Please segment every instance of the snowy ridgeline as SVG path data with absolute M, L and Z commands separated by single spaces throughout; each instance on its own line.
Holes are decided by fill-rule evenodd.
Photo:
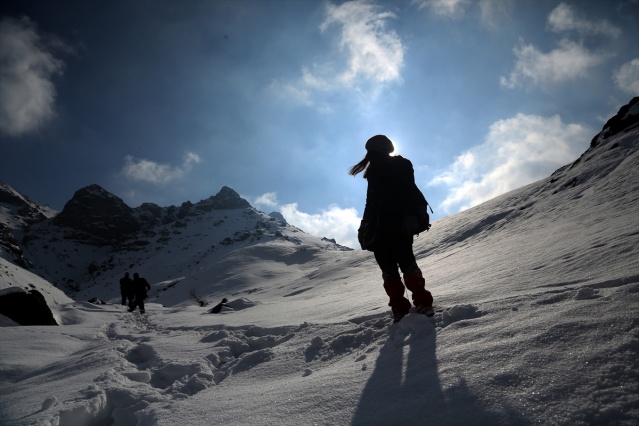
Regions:
M 332 240 L 312 236 L 287 223 L 279 213 L 268 215 L 252 207 L 230 188 L 224 187 L 218 195 L 194 204 L 187 202 L 178 207 L 172 206 L 163 208 L 146 202 L 136 209 L 129 208 L 122 200 L 96 185 L 78 190 L 59 215 L 48 218 L 41 214 L 38 220 L 12 220 L 38 206 L 4 184 L 0 191 L 0 228 L 7 232 L 0 233 L 0 259 L 38 275 L 77 300 L 117 300 L 119 296 L 119 280 L 125 271 L 138 272 L 154 284 L 153 300 L 164 305 L 191 304 L 194 297 L 226 295 L 230 288 L 238 292 L 247 278 L 231 276 L 227 270 L 228 259 L 246 251 L 260 250 L 272 263 L 300 263 L 322 251 L 349 251 Z M 58 303 L 60 297 L 50 297 L 50 285 L 40 286 L 36 283 L 36 287 L 52 305 Z M 29 289 L 24 283 L 12 282 L 12 267 L 0 268 L 0 275 L 5 275 L 7 282 Z M 239 257 L 254 256 L 250 253 Z M 0 288 L 5 285 L 0 279 Z
M 175 281 L 154 280 L 146 316 L 127 313 L 124 306 L 61 300 L 51 308 L 60 327 L 1 327 L 0 337 L 0 425 L 302 425 L 441 424 L 445 425 L 542 424 L 573 425 L 636 425 L 639 421 L 639 227 L 639 130 L 634 123 L 620 129 L 621 117 L 600 134 L 580 159 L 540 181 L 438 222 L 416 240 L 415 250 L 439 311 L 430 319 L 413 313 L 392 326 L 377 266 L 369 252 L 317 250 L 276 238 L 230 250 L 212 264 L 199 263 L 194 276 Z M 19 267 L 3 262 L 0 277 L 28 284 L 34 276 Z M 161 292 L 165 300 L 187 300 L 190 288 L 212 305 L 201 306 L 194 301 L 163 307 L 152 295 Z M 230 305 L 216 315 L 209 310 L 224 294 Z

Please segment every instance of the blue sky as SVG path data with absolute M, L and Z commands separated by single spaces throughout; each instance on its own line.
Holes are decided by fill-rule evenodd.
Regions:
M 416 181 L 435 210 L 435 218 L 451 214 L 546 176 L 580 156 L 608 118 L 639 92 L 639 1 L 461 0 L 354 1 L 239 0 L 225 1 L 7 1 L 0 8 L 0 179 L 32 198 L 60 210 L 77 189 L 96 182 L 134 207 L 149 201 L 165 206 L 203 200 L 229 185 L 263 212 L 281 211 L 289 222 L 308 232 L 356 247 L 355 233 L 365 204 L 366 181 L 347 175 L 347 169 L 363 157 L 366 138 L 385 133 L 396 143 L 398 153 L 414 162 Z

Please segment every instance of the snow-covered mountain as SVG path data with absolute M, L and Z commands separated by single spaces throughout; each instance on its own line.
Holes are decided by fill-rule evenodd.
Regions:
M 415 239 L 418 260 L 439 310 L 432 320 L 413 313 L 392 326 L 378 268 L 369 252 L 343 250 L 247 207 L 199 213 L 194 204 L 184 209 L 191 214 L 165 224 L 169 209 L 151 208 L 157 220 L 153 236 L 140 227 L 134 237 L 115 242 L 105 230 L 71 230 L 49 218 L 28 228 L 24 254 L 41 275 L 79 286 L 72 302 L 52 306 L 60 327 L 0 327 L 0 425 L 199 425 L 222 424 L 263 425 L 371 425 L 430 424 L 451 425 L 536 424 L 569 425 L 636 425 L 639 421 L 639 137 L 639 98 L 635 98 L 604 126 L 584 154 L 549 177 L 432 224 L 434 228 Z M 116 279 L 126 269 L 147 275 L 153 287 L 146 315 L 131 314 L 118 304 L 96 305 L 80 301 L 91 295 L 117 301 Z M 18 277 L 27 284 L 26 271 L 3 258 L 0 285 L 6 286 Z M 196 300 L 229 297 L 231 307 L 214 316 Z M 74 268 L 55 263 L 93 262 L 94 267 L 71 274 Z M 133 209 L 131 215 L 137 222 L 143 213 Z
M 0 182 L 0 256 L 24 267 L 28 266 L 23 256 L 21 243 L 25 230 L 31 225 L 37 223 L 54 216 L 56 212 L 49 208 L 27 198 L 5 183 Z
M 351 249 L 336 244 L 334 240 L 314 237 L 290 225 L 278 214 L 268 215 L 255 209 L 230 188 L 224 186 L 218 194 L 194 204 L 188 201 L 179 206 L 162 207 L 147 202 L 136 208 L 129 207 L 118 197 L 95 184 L 78 190 L 60 213 L 50 211 L 23 196 L 4 183 L 0 194 L 4 213 L 0 218 L 5 233 L 0 256 L 39 275 L 77 300 L 87 300 L 96 297 L 102 300 L 118 299 L 119 295 L 119 281 L 125 271 L 138 272 L 156 285 L 152 299 L 162 304 L 193 303 L 195 294 L 200 299 L 219 293 L 238 292 L 259 285 L 259 277 L 252 283 L 246 279 L 246 272 L 228 270 L 229 259 L 248 258 L 267 244 L 268 257 L 262 261 L 277 264 L 296 256 L 309 259 L 324 251 L 346 251 Z M 272 274 L 265 265 L 264 274 Z

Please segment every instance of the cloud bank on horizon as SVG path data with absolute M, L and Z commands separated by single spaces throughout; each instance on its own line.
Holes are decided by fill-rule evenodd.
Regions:
M 372 134 L 383 133 L 398 143 L 398 151 L 413 161 L 417 182 L 440 215 L 457 212 L 544 177 L 578 157 L 605 120 L 639 91 L 639 48 L 636 43 L 639 2 L 635 0 L 572 3 L 546 0 L 529 5 L 507 0 L 414 0 L 402 5 L 386 1 L 355 0 L 338 3 L 283 4 L 276 12 L 255 1 L 240 5 L 200 3 L 180 12 L 189 29 L 167 17 L 172 5 L 162 3 L 155 24 L 141 19 L 141 6 L 107 5 L 105 21 L 116 16 L 122 21 L 122 39 L 96 39 L 103 22 L 88 20 L 71 33 L 49 21 L 46 7 L 17 6 L 0 18 L 0 145 L 5 154 L 0 178 L 38 201 L 60 204 L 69 198 L 68 190 L 96 181 L 132 204 L 148 201 L 165 204 L 211 196 L 211 187 L 230 185 L 260 209 L 280 211 L 290 223 L 310 233 L 356 247 L 356 232 L 364 205 L 365 184 L 347 176 L 346 169 L 363 157 L 363 143 Z M 25 158 L 42 171 L 40 178 L 28 183 Z M 102 158 L 100 167 L 78 167 L 97 158 Z M 97 54 L 106 42 L 116 53 Z M 80 9 L 78 2 L 63 3 Z

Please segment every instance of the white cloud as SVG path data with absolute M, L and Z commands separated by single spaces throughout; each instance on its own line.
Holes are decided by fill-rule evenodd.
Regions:
M 577 158 L 588 145 L 592 130 L 580 124 L 564 124 L 558 115 L 546 118 L 541 116 L 518 114 L 515 117 L 495 122 L 490 127 L 484 143 L 461 154 L 446 171 L 432 180 L 429 185 L 445 184 L 451 188 L 449 194 L 441 206 L 445 212 L 459 211 L 476 205 L 509 191 L 546 177 L 555 170 Z
M 312 235 L 334 239 L 340 244 L 353 248 L 359 248 L 359 244 L 357 238 L 357 231 L 359 227 L 361 219 L 357 215 L 356 209 L 352 208 L 341 208 L 336 205 L 332 205 L 327 209 L 318 214 L 311 214 L 300 211 L 297 203 L 291 203 L 280 206 L 275 192 L 268 192 L 257 197 L 253 203 L 256 207 L 261 209 L 265 207 L 271 211 L 279 211 L 284 217 L 288 223 L 301 229 L 305 232 Z
M 631 61 L 624 64 L 617 70 L 613 73 L 613 79 L 619 88 L 635 96 L 639 96 L 639 58 L 636 58 Z
M 53 77 L 62 73 L 65 64 L 53 55 L 52 48 L 71 50 L 59 40 L 39 34 L 34 23 L 27 18 L 17 20 L 5 17 L 0 23 L 0 131 L 11 136 L 20 136 L 34 131 L 51 119 L 55 114 L 54 110 L 56 94 Z
M 548 25 L 549 29 L 555 32 L 570 31 L 576 31 L 583 35 L 602 35 L 615 39 L 621 36 L 621 30 L 605 20 L 595 21 L 591 21 L 580 15 L 574 7 L 561 2 L 548 16 Z
M 273 209 L 278 208 L 279 205 L 277 199 L 277 194 L 274 192 L 269 192 L 259 196 L 255 199 L 253 203 L 256 207 L 261 208 Z
M 513 0 L 417 0 L 412 0 L 412 4 L 416 4 L 419 9 L 427 9 L 436 17 L 453 20 L 458 20 L 464 17 L 468 9 L 475 6 L 479 6 L 479 16 L 482 23 L 487 29 L 496 29 L 500 21 L 508 20 L 513 8 Z
M 434 178 L 431 184 L 439 184 L 454 185 L 461 179 L 471 179 L 475 178 L 476 156 L 472 152 L 468 151 L 458 156 L 448 170 L 440 175 Z
M 319 60 L 311 65 L 302 67 L 301 74 L 297 81 L 289 82 L 273 81 L 267 89 L 274 95 L 308 106 L 315 104 L 313 97 L 316 93 L 348 89 L 355 89 L 364 94 L 369 90 L 374 95 L 378 92 L 381 84 L 401 81 L 401 70 L 403 66 L 405 48 L 396 32 L 386 27 L 386 22 L 396 16 L 390 12 L 381 11 L 377 5 L 365 0 L 355 0 L 336 5 L 327 3 L 326 17 L 320 28 L 323 33 L 336 26 L 339 30 L 335 48 L 339 52 L 330 52 L 327 56 L 331 60 Z M 362 86 L 369 88 L 364 91 Z
M 553 85 L 586 76 L 589 70 L 603 62 L 613 54 L 609 53 L 598 53 L 588 49 L 583 44 L 567 39 L 561 39 L 556 48 L 545 54 L 533 45 L 520 43 L 514 50 L 517 59 L 514 70 L 509 77 L 502 76 L 500 80 L 502 86 L 511 89 L 520 86 L 526 81 L 548 89 Z M 581 15 L 576 8 L 561 2 L 548 16 L 547 28 L 556 33 L 572 31 L 576 32 L 583 36 L 603 36 L 613 39 L 621 37 L 621 30 L 605 20 L 593 21 Z
M 559 43 L 557 48 L 547 53 L 542 52 L 533 45 L 521 44 L 513 49 L 517 58 L 514 70 L 508 78 L 502 76 L 500 80 L 502 87 L 513 88 L 520 86 L 523 81 L 531 81 L 535 84 L 547 88 L 553 85 L 585 76 L 588 70 L 601 63 L 606 59 L 608 55 L 593 53 L 580 44 L 563 38 Z
M 458 19 L 463 16 L 467 7 L 471 2 L 468 0 L 414 0 L 413 3 L 416 3 L 420 9 L 424 8 L 428 8 L 434 15 L 452 19 Z
M 273 80 L 266 90 L 272 94 L 272 95 L 286 99 L 292 100 L 302 105 L 310 106 L 313 104 L 312 99 L 312 93 L 302 85 L 289 83 L 284 83 L 277 80 Z
M 341 28 L 339 43 L 340 50 L 346 53 L 348 65 L 346 70 L 337 75 L 336 79 L 340 82 L 347 85 L 358 79 L 380 83 L 400 80 L 400 72 L 403 62 L 404 48 L 400 38 L 394 31 L 386 29 L 386 21 L 394 16 L 391 12 L 379 12 L 377 6 L 367 1 L 355 0 L 338 5 L 328 4 L 326 21 L 320 26 L 323 32 L 333 24 L 338 24 Z M 305 80 L 317 78 L 309 73 L 305 76 Z
M 335 205 L 331 206 L 327 209 L 318 214 L 310 214 L 299 211 L 297 202 L 281 206 L 280 210 L 287 222 L 297 227 L 310 234 L 321 237 L 331 238 L 335 239 L 338 243 L 353 248 L 359 248 L 359 244 L 357 238 L 357 230 L 359 227 L 361 219 L 357 215 L 356 209 L 352 208 L 341 208 Z
M 125 164 L 122 170 L 122 175 L 131 180 L 147 182 L 158 184 L 165 184 L 183 177 L 186 173 L 192 169 L 193 165 L 201 162 L 200 157 L 196 154 L 188 151 L 185 155 L 181 165 L 177 166 L 172 166 L 168 164 L 162 164 L 146 159 L 137 159 L 131 156 L 125 156 Z
M 498 21 L 508 20 L 512 12 L 513 6 L 513 0 L 481 0 L 479 4 L 481 20 L 484 25 L 490 29 L 494 29 L 498 27 Z

